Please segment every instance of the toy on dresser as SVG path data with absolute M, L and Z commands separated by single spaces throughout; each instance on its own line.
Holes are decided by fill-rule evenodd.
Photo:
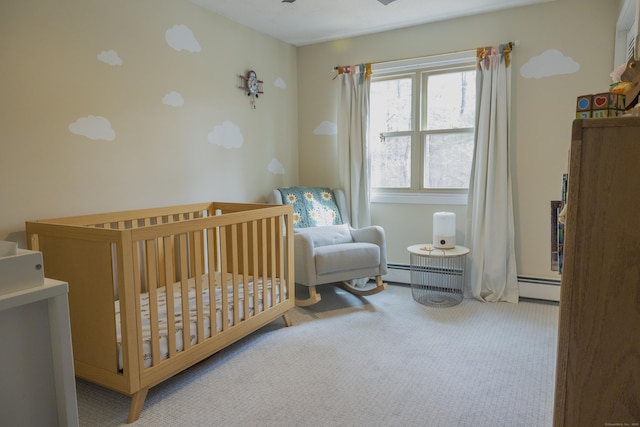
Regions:
M 627 63 L 626 67 L 621 76 L 621 80 L 630 83 L 630 87 L 626 94 L 625 110 L 629 110 L 633 108 L 637 111 L 638 107 L 638 96 L 640 92 L 640 63 L 635 58 L 631 58 Z

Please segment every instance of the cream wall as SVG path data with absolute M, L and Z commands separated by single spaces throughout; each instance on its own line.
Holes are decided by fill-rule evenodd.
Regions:
M 216 200 L 252 202 L 264 200 L 270 188 L 297 183 L 297 48 L 238 25 L 185 0 L 120 0 L 98 1 L 74 0 L 22 0 L 0 2 L 0 180 L 0 240 L 19 241 L 24 248 L 24 221 L 72 215 Z M 115 134 L 114 140 L 96 139 L 72 133 L 69 126 L 80 118 L 99 116 L 108 119 L 111 125 L 101 135 Z M 265 87 L 254 108 L 250 108 L 249 98 L 238 88 L 238 76 L 254 68 Z M 123 64 L 110 65 L 97 59 L 99 54 L 112 49 Z M 175 91 L 182 96 L 183 106 L 163 104 L 163 96 Z M 176 34 L 167 38 L 167 31 L 178 25 L 188 28 L 194 36 Z M 219 136 L 209 141 L 210 132 L 219 132 Z M 220 142 L 235 144 L 228 149 Z
M 211 200 L 262 201 L 271 188 L 286 185 L 336 185 L 336 136 L 313 133 L 323 121 L 336 123 L 337 80 L 333 80 L 333 65 L 386 61 L 462 50 L 519 39 L 520 43 L 513 56 L 513 152 L 517 255 L 519 275 L 558 278 L 550 269 L 549 202 L 559 198 L 560 176 L 565 170 L 576 95 L 606 91 L 612 66 L 615 26 L 621 2 L 594 0 L 563 0 L 372 35 L 296 48 L 236 24 L 184 0 L 88 1 L 22 0 L 18 2 L 0 2 L 0 62 L 2 69 L 0 108 L 0 239 L 24 242 L 24 220 Z M 391 263 L 407 263 L 406 246 L 431 239 L 432 212 L 449 209 L 458 215 L 458 241 L 464 241 L 465 206 L 373 204 L 373 221 L 386 228 Z M 536 79 L 521 77 L 520 68 L 533 57 L 555 48 L 581 65 L 578 72 Z M 114 140 L 96 140 L 72 133 L 68 127 L 78 119 L 94 115 L 109 118 Z M 239 75 L 253 67 L 264 82 L 265 93 L 251 110 L 247 97 L 237 87 Z M 177 24 L 188 27 L 201 48 L 196 53 L 172 48 L 166 40 L 166 32 Z M 209 142 L 209 133 L 222 130 L 222 139 L 237 143 L 239 135 L 243 144 L 232 149 Z M 112 66 L 97 59 L 98 53 L 115 50 L 123 64 Z M 162 103 L 163 96 L 174 91 L 181 94 L 185 105 L 176 107 Z
M 349 65 L 364 62 L 379 62 L 465 50 L 516 40 L 520 42 L 513 55 L 513 131 L 512 158 L 515 201 L 516 247 L 519 275 L 547 278 L 559 278 L 550 266 L 550 200 L 559 200 L 561 177 L 566 170 L 571 124 L 575 114 L 576 97 L 580 94 L 606 92 L 611 81 L 608 73 L 612 71 L 615 29 L 620 3 L 598 0 L 557 0 L 551 2 L 371 35 L 307 46 L 298 49 L 300 183 L 304 185 L 337 185 L 336 135 L 314 134 L 314 130 L 322 121 L 337 122 L 338 80 L 332 80 L 334 65 Z M 457 213 L 458 242 L 464 242 L 465 206 L 442 206 L 372 204 L 372 220 L 386 229 L 389 262 L 408 264 L 407 246 L 431 240 L 432 214 L 443 209 Z M 519 71 L 530 59 L 552 49 L 558 50 L 579 64 L 578 72 L 541 78 L 524 78 Z

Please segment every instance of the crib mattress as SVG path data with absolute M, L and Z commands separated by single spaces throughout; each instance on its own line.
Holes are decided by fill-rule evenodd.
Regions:
M 238 318 L 244 321 L 244 287 L 242 280 L 235 287 L 227 281 L 227 303 L 223 304 L 219 277 L 216 273 L 215 300 L 216 331 L 221 332 L 223 328 L 222 310 L 224 306 L 227 310 L 228 326 L 233 326 L 234 320 L 234 287 L 238 291 Z M 168 321 L 171 316 L 167 316 L 167 298 L 166 287 L 157 289 L 158 311 L 159 322 L 158 327 L 160 354 L 160 361 L 169 357 L 168 338 Z M 149 293 L 141 293 L 140 298 L 142 325 L 144 368 L 152 365 L 151 327 L 149 303 Z M 184 323 L 182 313 L 182 303 L 181 282 L 173 283 L 173 291 L 174 311 L 172 320 L 175 325 L 175 331 L 176 351 L 184 351 L 183 333 Z M 199 342 L 197 334 L 197 317 L 195 280 L 191 278 L 188 283 L 189 313 L 189 330 L 191 346 Z M 211 337 L 211 302 L 208 275 L 204 274 L 202 278 L 202 287 L 204 339 Z M 115 302 L 117 343 L 118 353 L 118 370 L 123 370 L 120 310 L 119 300 Z M 247 283 L 249 316 L 254 315 L 254 284 L 252 280 Z M 259 312 L 265 308 L 263 300 L 263 284 L 261 278 L 257 285 Z M 271 280 L 267 280 L 266 309 L 271 307 Z M 276 298 L 276 303 L 280 303 L 279 280 L 276 280 L 275 294 Z

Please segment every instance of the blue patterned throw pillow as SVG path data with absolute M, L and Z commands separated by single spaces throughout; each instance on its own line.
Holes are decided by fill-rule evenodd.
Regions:
M 289 187 L 287 188 L 279 188 L 284 204 L 293 205 L 294 215 L 294 228 L 300 228 L 343 224 L 342 220 L 331 189 L 326 187 Z

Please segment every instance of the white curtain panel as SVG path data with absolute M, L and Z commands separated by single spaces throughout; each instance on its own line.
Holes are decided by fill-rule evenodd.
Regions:
M 476 131 L 475 150 L 469 189 L 466 237 L 466 245 L 471 251 L 468 260 L 465 291 L 466 296 L 489 302 L 505 301 L 517 303 L 519 298 L 514 241 L 514 228 L 510 154 L 511 68 L 509 59 L 511 44 L 478 49 Z
M 369 111 L 370 77 L 365 71 L 364 66 L 345 67 L 339 76 L 340 82 L 340 95 L 338 117 L 337 135 L 339 171 L 339 184 L 345 193 L 350 214 L 352 227 L 357 228 L 371 225 L 369 183 L 369 164 L 367 150 Z

